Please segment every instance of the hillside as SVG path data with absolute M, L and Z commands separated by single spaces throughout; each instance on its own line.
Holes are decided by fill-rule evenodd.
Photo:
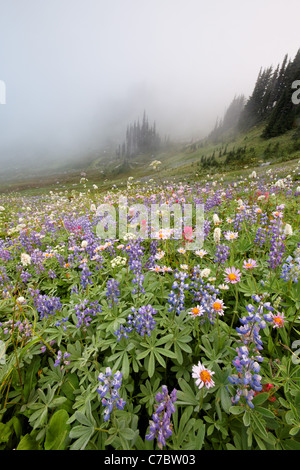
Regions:
M 161 152 L 153 154 L 139 154 L 125 166 L 122 159 L 113 154 L 106 153 L 87 165 L 76 169 L 72 168 L 54 171 L 50 174 L 33 176 L 21 179 L 11 178 L 0 183 L 0 192 L 20 191 L 24 194 L 37 194 L 50 190 L 55 191 L 76 190 L 79 186 L 80 177 L 84 176 L 88 179 L 87 186 L 91 188 L 94 183 L 102 190 L 110 189 L 115 185 L 119 187 L 126 184 L 128 177 L 143 181 L 153 178 L 158 181 L 169 180 L 194 180 L 205 179 L 209 175 L 221 175 L 230 178 L 238 174 L 249 173 L 250 169 L 262 172 L 265 168 L 282 163 L 300 159 L 300 132 L 296 129 L 287 132 L 283 135 L 267 139 L 262 138 L 263 126 L 257 126 L 246 132 L 229 131 L 223 137 L 222 143 L 215 144 L 206 140 L 176 144 L 171 144 Z M 150 165 L 153 160 L 160 160 L 159 171 L 154 171 Z

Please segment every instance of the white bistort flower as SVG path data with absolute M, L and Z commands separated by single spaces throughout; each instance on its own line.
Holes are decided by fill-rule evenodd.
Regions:
M 217 243 L 219 243 L 221 238 L 221 231 L 219 227 L 216 227 L 214 230 L 214 241 Z
M 210 274 L 211 270 L 208 268 L 206 268 L 202 270 L 200 274 L 201 274 L 201 277 L 208 277 Z
M 284 227 L 284 228 L 283 232 L 285 236 L 293 235 L 293 230 L 291 225 L 287 223 L 286 223 Z
M 31 259 L 30 255 L 26 254 L 27 253 L 22 253 L 21 256 L 21 262 L 23 266 L 27 266 L 31 264 Z

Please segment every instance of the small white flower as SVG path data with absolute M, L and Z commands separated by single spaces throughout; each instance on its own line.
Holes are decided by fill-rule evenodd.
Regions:
M 238 232 L 235 232 L 229 231 L 224 234 L 226 240 L 230 241 L 231 240 L 237 239 L 238 237 Z
M 218 287 L 219 289 L 224 290 L 228 290 L 229 288 L 229 286 L 225 284 L 220 284 Z
M 195 251 L 195 253 L 196 255 L 201 257 L 202 258 L 207 254 L 209 253 L 205 250 L 202 249 L 200 250 Z
M 182 270 L 188 270 L 188 268 L 189 268 L 187 264 L 181 264 L 180 267 Z
M 214 225 L 218 225 L 220 222 L 220 220 L 217 214 L 215 214 L 214 213 L 213 218 Z
M 285 236 L 293 235 L 293 230 L 291 225 L 287 223 L 286 222 L 283 232 Z
M 214 241 L 217 243 L 221 242 L 220 241 L 221 235 L 221 231 L 219 227 L 218 227 L 214 229 Z
M 201 277 L 208 277 L 210 274 L 211 270 L 208 268 L 206 268 L 202 270 L 200 274 L 201 274 Z
M 164 251 L 162 251 L 158 252 L 155 256 L 155 260 L 156 259 L 160 260 L 161 259 L 164 257 L 165 253 Z
M 23 266 L 27 266 L 31 264 L 31 259 L 30 255 L 26 254 L 27 253 L 22 253 L 21 256 L 21 262 Z

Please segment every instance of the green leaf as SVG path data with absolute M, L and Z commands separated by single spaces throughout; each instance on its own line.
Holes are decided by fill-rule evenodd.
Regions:
M 129 375 L 129 360 L 127 352 L 125 352 L 123 356 L 122 365 L 122 372 L 124 379 L 127 379 Z
M 159 352 L 161 354 L 170 358 L 176 359 L 176 357 L 175 353 L 167 349 L 159 348 L 155 348 L 155 351 Z
M 166 363 L 162 356 L 158 353 L 156 349 L 155 348 L 154 353 L 156 358 L 160 365 L 165 368 L 166 367 Z
M 149 354 L 150 354 L 150 349 L 147 349 L 137 355 L 136 358 L 138 360 L 140 360 L 144 358 Z
M 217 396 L 221 397 L 220 398 L 222 407 L 224 411 L 228 414 L 230 413 L 231 404 L 232 404 L 230 396 L 225 386 L 221 386 L 218 391 Z
M 246 427 L 248 427 L 250 424 L 250 413 L 247 409 L 247 411 L 245 411 L 243 418 L 243 422 Z
M 69 417 L 67 412 L 63 409 L 55 412 L 51 418 L 49 424 L 46 435 L 45 444 L 44 443 L 45 450 L 61 450 L 65 449 L 67 443 L 68 437 L 70 430 L 70 425 L 66 423 Z
M 255 407 L 255 411 L 256 411 L 262 415 L 268 418 L 275 418 L 275 416 L 273 412 L 268 409 L 258 406 Z
M 22 437 L 16 449 L 17 450 L 37 450 L 39 449 L 39 445 L 35 438 L 29 434 L 26 434 L 26 435 Z
M 12 430 L 8 423 L 0 423 L 0 443 L 4 443 L 8 442 L 9 439 L 12 433 Z
M 133 430 L 129 428 L 124 428 L 126 429 L 122 429 L 121 432 L 122 437 L 123 437 L 128 440 L 131 440 L 135 438 L 136 436 L 136 431 L 133 431 Z
M 148 364 L 148 371 L 149 377 L 152 377 L 155 371 L 155 360 L 154 353 L 151 351 Z
M 48 415 L 48 407 L 46 406 L 42 406 L 30 416 L 29 421 L 29 422 L 32 426 L 33 423 L 33 429 L 35 429 L 41 426 L 46 422 Z
M 299 432 L 300 428 L 299 426 L 295 426 L 291 428 L 289 432 L 290 435 L 293 436 L 294 436 Z
M 235 415 L 238 415 L 245 412 L 246 411 L 245 407 L 239 406 L 232 406 L 229 408 L 229 412 Z
M 177 394 L 179 400 L 176 402 L 179 404 L 186 404 L 195 406 L 199 404 L 198 400 L 196 398 L 195 393 L 189 385 L 184 379 L 180 378 L 178 381 L 182 391 L 178 391 Z
M 206 427 L 205 424 L 201 424 L 203 425 L 201 426 L 196 437 L 196 442 L 195 440 L 196 447 L 195 445 L 195 450 L 201 450 L 202 447 L 204 442 L 205 434 Z
M 269 393 L 265 392 L 257 394 L 253 399 L 252 402 L 255 407 L 258 405 L 260 405 L 265 402 L 268 398 L 269 397 Z
M 284 449 L 289 450 L 300 450 L 300 442 L 296 441 L 292 439 L 288 439 L 284 441 L 283 444 Z
M 268 435 L 266 430 L 265 421 L 261 419 L 259 415 L 255 413 L 252 414 L 252 419 L 255 425 L 263 437 L 268 438 Z
M 78 437 L 78 439 L 71 445 L 70 450 L 84 450 L 84 449 L 90 440 L 94 433 L 94 429 L 93 427 L 81 426 L 75 426 L 75 427 L 71 429 L 70 434 L 69 433 L 70 438 L 74 438 Z
M 90 426 L 94 426 L 94 423 L 89 420 L 82 412 L 78 411 L 75 412 L 75 417 L 82 425 L 90 427 Z

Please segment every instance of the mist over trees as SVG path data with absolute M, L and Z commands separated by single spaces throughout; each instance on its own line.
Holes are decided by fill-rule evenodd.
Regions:
M 138 121 L 134 121 L 134 123 L 127 126 L 126 135 L 125 141 L 118 148 L 116 152 L 118 157 L 119 157 L 126 161 L 140 154 L 145 154 L 158 151 L 161 147 L 162 141 L 160 136 L 157 131 L 155 122 L 150 126 L 149 121 L 145 111 L 144 112 L 142 122 Z
M 252 94 L 246 101 L 245 95 L 235 96 L 225 113 L 223 119 L 217 120 L 214 128 L 206 139 L 214 143 L 222 142 L 228 131 L 234 132 L 246 132 L 257 126 L 263 126 L 262 137 L 267 139 L 281 135 L 294 128 L 299 128 L 300 116 L 300 106 L 293 102 L 292 96 L 296 88 L 292 86 L 294 82 L 300 81 L 300 48 L 294 59 L 290 61 L 287 54 L 286 54 L 281 64 L 278 64 L 276 68 L 272 66 L 261 68 L 254 86 Z
M 233 100 L 225 112 L 224 116 L 222 120 L 217 119 L 215 127 L 211 133 L 209 134 L 208 139 L 213 142 L 218 142 L 226 132 L 237 127 L 240 117 L 245 105 L 246 99 L 244 95 L 238 95 L 240 96 L 235 96 Z

